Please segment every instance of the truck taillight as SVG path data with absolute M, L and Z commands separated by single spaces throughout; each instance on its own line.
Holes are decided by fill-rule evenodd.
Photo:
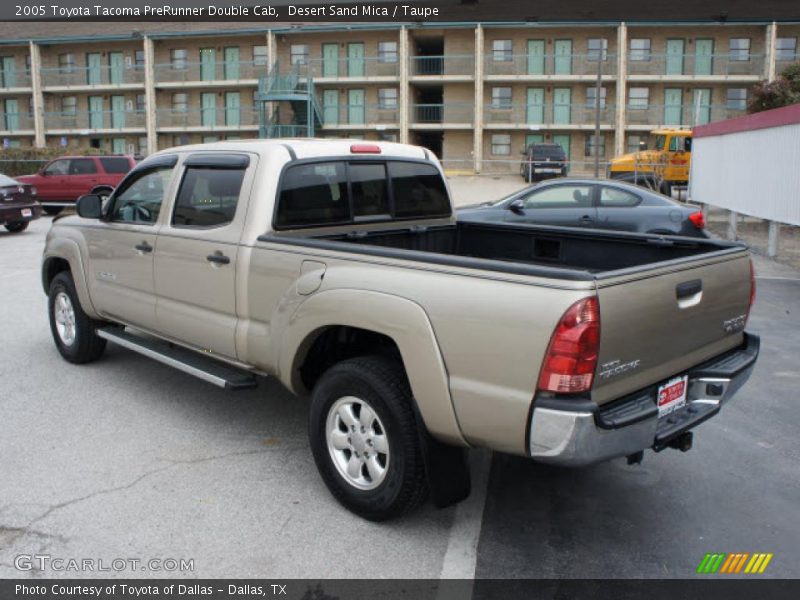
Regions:
M 699 229 L 705 228 L 705 219 L 704 215 L 702 211 L 698 211 L 689 215 L 688 219 L 692 222 L 693 225 Z
M 573 393 L 590 391 L 599 351 L 600 335 L 600 315 L 597 297 L 587 297 L 573 304 L 563 315 L 553 333 L 541 369 L 538 384 L 538 390 L 562 393 Z
M 750 270 L 750 294 L 749 301 L 746 318 L 746 322 L 748 320 L 754 304 L 756 296 L 756 282 L 754 268 L 753 263 L 751 258 L 749 266 Z
M 356 154 L 380 154 L 381 150 L 379 146 L 375 144 L 351 144 L 350 149 L 351 153 Z

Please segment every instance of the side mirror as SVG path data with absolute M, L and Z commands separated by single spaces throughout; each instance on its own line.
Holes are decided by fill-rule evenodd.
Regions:
M 88 194 L 80 197 L 77 202 L 77 213 L 81 218 L 98 219 L 102 217 L 102 200 L 100 196 L 96 194 Z
M 524 214 L 524 201 L 521 199 L 515 199 L 508 205 L 508 209 L 517 214 Z
M 45 168 L 43 168 L 37 173 L 40 175 L 44 177 L 48 177 L 48 173 Z

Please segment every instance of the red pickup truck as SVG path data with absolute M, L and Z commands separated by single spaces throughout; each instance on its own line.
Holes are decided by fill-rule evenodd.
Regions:
M 113 156 L 65 156 L 50 161 L 36 174 L 16 177 L 17 181 L 35 186 L 38 191 L 38 199 L 48 214 L 56 215 L 66 206 L 73 206 L 79 197 L 86 194 L 108 195 L 122 179 L 136 164 L 133 156 L 121 155 Z

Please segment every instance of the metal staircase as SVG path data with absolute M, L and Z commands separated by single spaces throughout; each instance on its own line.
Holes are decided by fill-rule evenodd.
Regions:
M 276 62 L 267 76 L 260 78 L 256 99 L 259 104 L 259 137 L 264 138 L 293 137 L 313 137 L 317 128 L 321 127 L 322 123 L 321 111 L 315 98 L 313 78 L 301 75 L 297 67 L 288 73 L 281 74 Z

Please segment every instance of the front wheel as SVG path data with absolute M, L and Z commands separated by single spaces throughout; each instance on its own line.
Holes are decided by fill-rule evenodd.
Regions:
M 411 391 L 402 366 L 395 361 L 380 357 L 361 357 L 344 361 L 332 367 L 321 377 L 312 394 L 309 418 L 309 440 L 317 467 L 327 487 L 337 500 L 351 511 L 369 520 L 382 521 L 402 515 L 416 507 L 425 497 L 428 490 L 419 432 L 412 404 Z
M 90 318 L 82 309 L 71 274 L 65 271 L 56 275 L 50 284 L 48 298 L 49 316 L 51 332 L 56 346 L 59 352 L 67 361 L 78 364 L 90 362 L 98 359 L 104 352 L 106 345 L 106 340 L 96 335 L 96 330 L 102 323 Z
M 15 222 L 8 223 L 4 226 L 9 232 L 14 233 L 18 233 L 24 231 L 28 228 L 29 222 L 27 221 L 19 221 Z

